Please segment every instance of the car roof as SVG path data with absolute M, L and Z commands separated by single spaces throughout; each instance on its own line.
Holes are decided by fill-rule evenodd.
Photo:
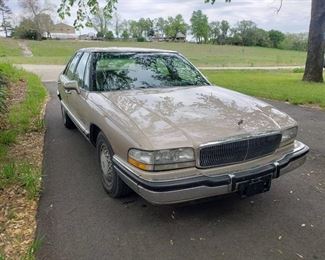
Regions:
M 156 49 L 144 48 L 140 48 L 122 47 L 113 47 L 103 48 L 99 48 L 95 47 L 97 48 L 84 48 L 79 50 L 79 51 L 88 52 L 110 52 L 114 53 L 114 52 L 118 53 L 123 52 L 128 53 L 126 52 L 143 53 L 177 53 L 179 52 L 168 50 Z

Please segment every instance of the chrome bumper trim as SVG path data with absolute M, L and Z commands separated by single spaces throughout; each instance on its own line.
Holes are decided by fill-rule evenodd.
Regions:
M 236 192 L 239 184 L 245 181 L 262 177 L 271 174 L 272 178 L 276 178 L 299 167 L 305 162 L 309 147 L 300 142 L 297 142 L 297 147 L 292 151 L 279 160 L 275 162 L 256 168 L 239 172 L 231 173 L 210 177 L 202 176 L 179 180 L 159 182 L 147 181 L 135 176 L 125 162 L 115 156 L 113 157 L 114 167 L 115 170 L 122 180 L 132 189 L 146 200 L 154 204 L 173 204 L 220 195 Z

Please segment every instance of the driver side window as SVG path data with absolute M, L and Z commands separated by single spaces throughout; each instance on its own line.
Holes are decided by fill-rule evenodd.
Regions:
M 82 53 L 80 52 L 78 52 L 71 61 L 67 68 L 66 69 L 64 73 L 64 75 L 65 75 L 71 80 L 73 80 L 74 76 L 74 73 L 79 60 L 82 55 Z
M 78 83 L 79 87 L 85 89 L 85 90 L 89 90 L 89 71 L 87 67 L 89 55 L 89 53 L 84 53 L 77 66 L 74 79 L 78 81 Z

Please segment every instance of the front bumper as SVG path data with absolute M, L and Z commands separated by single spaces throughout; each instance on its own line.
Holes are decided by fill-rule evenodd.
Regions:
M 238 185 L 241 183 L 271 175 L 273 179 L 278 177 L 299 167 L 305 162 L 307 153 L 309 152 L 309 147 L 298 141 L 299 145 L 292 151 L 280 159 L 274 162 L 248 170 L 238 172 L 223 174 L 215 176 L 202 176 L 170 181 L 148 181 L 136 176 L 128 166 L 116 157 L 113 158 L 114 168 L 119 177 L 131 188 L 146 200 L 154 204 L 171 204 L 184 202 L 203 198 L 232 193 L 238 191 Z

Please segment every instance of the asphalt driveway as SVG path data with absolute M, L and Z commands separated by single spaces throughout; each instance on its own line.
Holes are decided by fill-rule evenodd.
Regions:
M 277 102 L 269 102 L 296 118 L 300 125 L 299 139 L 308 144 L 311 148 L 307 163 L 301 168 L 274 181 L 270 192 L 242 200 L 235 196 L 176 206 L 155 207 L 151 205 L 135 194 L 127 198 L 118 200 L 109 198 L 102 188 L 94 149 L 82 136 L 79 132 L 65 129 L 61 121 L 59 103 L 55 96 L 56 84 L 46 83 L 52 97 L 47 106 L 43 187 L 37 218 L 38 224 L 38 237 L 43 237 L 43 243 L 38 255 L 38 259 L 188 259 L 325 259 L 325 112 L 312 109 L 299 107 Z

